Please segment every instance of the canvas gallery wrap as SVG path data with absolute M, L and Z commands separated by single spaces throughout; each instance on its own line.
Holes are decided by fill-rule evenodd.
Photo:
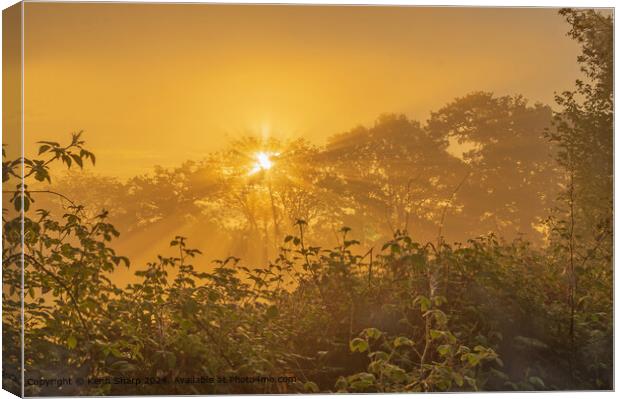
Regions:
M 3 388 L 19 396 L 358 393 L 597 390 L 613 390 L 612 190 L 613 178 L 613 9 L 518 8 L 23 2 L 3 10 L 3 119 L 2 340 Z

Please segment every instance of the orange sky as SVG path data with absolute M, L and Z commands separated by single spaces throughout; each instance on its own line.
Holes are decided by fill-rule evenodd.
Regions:
M 571 88 L 580 71 L 576 62 L 579 46 L 564 35 L 568 28 L 555 9 L 533 9 L 277 6 L 266 6 L 26 3 L 25 14 L 25 127 L 27 144 L 46 139 L 63 140 L 72 131 L 84 129 L 88 147 L 98 155 L 97 172 L 125 177 L 148 171 L 154 164 L 173 166 L 187 159 L 195 159 L 246 132 L 269 133 L 284 137 L 304 136 L 317 142 L 361 123 L 369 124 L 382 112 L 399 112 L 422 119 L 452 99 L 478 89 L 503 94 L 521 93 L 531 100 L 552 104 L 554 91 Z

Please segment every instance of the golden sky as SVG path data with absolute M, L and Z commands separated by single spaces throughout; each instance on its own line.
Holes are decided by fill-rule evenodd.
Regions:
M 571 88 L 580 71 L 577 65 L 578 45 L 565 36 L 568 27 L 555 9 L 278 6 L 267 6 L 25 3 L 25 131 L 27 144 L 46 139 L 63 140 L 72 131 L 84 129 L 89 148 L 98 155 L 97 172 L 125 177 L 148 171 L 154 164 L 173 166 L 187 159 L 196 159 L 244 133 L 267 133 L 282 137 L 306 137 L 319 143 L 331 135 L 374 120 L 382 112 L 398 112 L 422 119 L 454 98 L 476 90 L 492 91 L 498 94 L 522 94 L 531 100 L 552 104 L 554 91 Z

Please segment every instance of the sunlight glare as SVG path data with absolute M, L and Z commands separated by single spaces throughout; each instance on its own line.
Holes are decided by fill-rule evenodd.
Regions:
M 263 152 L 259 152 L 254 155 L 256 162 L 253 167 L 249 173 L 250 176 L 260 171 L 265 171 L 271 169 L 273 165 L 273 163 L 270 158 L 270 154 Z

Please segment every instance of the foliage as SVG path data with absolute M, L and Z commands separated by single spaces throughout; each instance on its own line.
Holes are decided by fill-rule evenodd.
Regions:
M 26 395 L 89 395 L 350 392 L 600 389 L 612 388 L 611 146 L 610 19 L 589 11 L 561 11 L 573 28 L 569 34 L 585 47 L 580 59 L 589 82 L 577 82 L 577 90 L 557 96 L 563 110 L 552 116 L 547 106 L 528 106 L 524 98 L 476 93 L 457 99 L 433 114 L 426 126 L 397 115 L 382 116 L 372 128 L 358 128 L 333 138 L 324 148 L 301 141 L 287 142 L 246 138 L 202 161 L 121 182 L 91 177 L 102 184 L 108 203 L 76 204 L 73 199 L 87 197 L 42 185 L 52 183 L 52 166 L 83 167 L 96 159 L 77 132 L 67 145 L 41 141 L 37 158 L 3 160 L 3 183 L 11 188 L 3 217 L 3 317 L 5 363 L 18 370 L 21 305 L 19 298 L 23 266 L 25 305 L 25 371 L 28 379 L 68 376 L 98 382 L 83 385 L 27 386 Z M 175 236 L 165 254 L 137 268 L 128 285 L 120 287 L 113 276 L 129 265 L 129 259 L 116 253 L 118 231 L 137 234 L 156 227 L 163 219 L 186 220 L 192 216 L 202 230 L 228 231 L 232 254 L 245 252 L 250 260 L 228 255 L 207 264 L 185 236 Z M 532 242 L 515 234 L 532 227 L 553 203 L 545 239 Z M 251 173 L 252 153 L 269 150 L 276 168 Z M 444 233 L 448 226 L 464 233 L 462 242 L 447 242 Z M 141 384 L 114 384 L 110 377 L 141 378 Z M 456 142 L 471 148 L 458 156 L 448 150 Z M 553 144 L 546 145 L 540 132 L 554 118 L 547 135 Z M 192 383 L 193 377 L 214 377 L 214 382 Z M 489 220 L 498 226 L 496 234 L 479 234 L 490 230 Z M 550 187 L 560 176 L 566 180 L 562 187 Z M 46 197 L 61 201 L 53 210 Z M 239 379 L 261 376 L 254 384 Z M 5 375 L 5 386 L 15 383 Z
M 568 34 L 582 46 L 582 53 L 578 59 L 585 77 L 576 81 L 576 88 L 556 96 L 556 102 L 562 109 L 554 115 L 553 127 L 547 132 L 549 138 L 558 145 L 557 162 L 564 171 L 564 185 L 548 223 L 553 235 L 552 247 L 555 253 L 555 260 L 566 277 L 567 299 L 566 319 L 570 344 L 565 350 L 565 356 L 571 369 L 571 386 L 576 386 L 579 376 L 578 363 L 588 362 L 594 370 L 611 368 L 610 355 L 603 354 L 598 348 L 600 341 L 608 339 L 612 334 L 609 316 L 612 307 L 613 189 L 613 17 L 590 10 L 564 9 L 559 13 L 565 17 L 571 28 Z M 583 341 L 596 352 L 584 356 L 577 347 Z
M 192 262 L 202 252 L 188 247 L 186 238 L 178 236 L 169 244 L 176 254 L 160 257 L 135 273 L 139 281 L 120 289 L 107 276 L 128 259 L 116 254 L 108 245 L 118 233 L 106 220 L 106 211 L 92 218 L 82 216 L 82 206 L 68 205 L 68 211 L 58 220 L 45 210 L 25 212 L 26 328 L 26 362 L 29 377 L 36 378 L 57 374 L 59 369 L 76 378 L 102 378 L 103 384 L 64 388 L 63 394 L 116 394 L 343 391 L 364 392 L 431 391 L 491 389 L 563 389 L 566 374 L 573 371 L 563 362 L 562 349 L 569 346 L 566 335 L 554 332 L 562 326 L 562 281 L 551 267 L 554 254 L 534 250 L 526 242 L 499 243 L 493 236 L 453 245 L 414 242 L 405 232 L 398 232 L 375 253 L 356 250 L 360 241 L 349 238 L 350 228 L 341 228 L 339 245 L 331 250 L 307 244 L 307 222 L 296 221 L 297 234 L 286 236 L 277 257 L 264 268 L 250 268 L 234 257 L 218 260 L 211 271 L 198 271 Z M 116 385 L 104 381 L 109 376 L 142 376 L 170 382 L 198 374 L 228 378 L 236 376 L 294 376 L 296 380 L 287 384 L 269 382 L 262 384 L 160 384 Z M 579 387 L 609 387 L 609 365 L 601 358 L 599 367 L 579 370 Z M 584 345 L 582 356 L 603 352 L 610 341 L 599 337 L 600 348 Z M 5 222 L 5 239 L 16 238 L 14 221 Z M 5 274 L 5 285 L 18 286 L 17 275 Z M 28 393 L 45 395 L 55 393 L 32 385 Z M 18 258 L 5 254 L 5 264 Z M 602 325 L 609 323 L 609 314 L 603 314 Z M 4 248 L 17 247 L 15 241 Z

